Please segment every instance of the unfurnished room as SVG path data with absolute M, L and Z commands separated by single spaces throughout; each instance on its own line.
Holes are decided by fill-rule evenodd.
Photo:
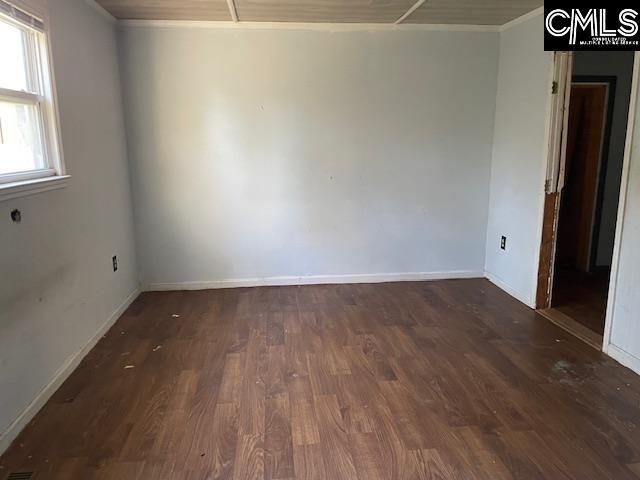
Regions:
M 575 7 L 535 0 L 0 0 L 0 480 L 540 480 L 640 480 L 640 13 L 636 4 Z

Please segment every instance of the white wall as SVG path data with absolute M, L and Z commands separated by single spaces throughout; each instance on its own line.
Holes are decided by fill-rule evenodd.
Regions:
M 622 200 L 624 207 L 622 219 L 621 236 L 616 286 L 613 297 L 608 300 L 613 303 L 611 310 L 612 317 L 610 343 L 606 348 L 608 353 L 640 374 L 640 257 L 639 253 L 640 237 L 640 103 L 636 103 L 635 119 L 629 168 L 629 174 L 626 186 L 626 192 Z M 638 88 L 631 94 L 638 100 Z
M 491 280 L 528 305 L 534 306 L 538 263 L 544 195 L 544 171 L 546 163 L 546 124 L 552 64 L 552 54 L 543 50 L 543 21 L 541 15 L 500 33 L 499 71 L 491 172 L 491 182 L 486 247 L 486 272 Z M 500 239 L 502 235 L 507 237 L 506 250 L 500 250 Z
M 231 279 L 266 279 L 277 282 L 273 277 L 326 276 L 419 272 L 482 275 L 497 68 L 497 33 L 419 31 L 333 32 L 324 31 L 161 28 L 125 28 L 120 47 L 136 213 L 135 220 L 142 280 L 153 289 L 196 281 L 196 287 Z
M 0 446 L 0 453 L 53 390 L 43 390 L 61 374 L 60 381 L 83 353 L 82 349 L 103 326 L 137 287 L 131 208 L 114 27 L 81 0 L 49 0 L 53 51 L 61 117 L 61 129 L 66 165 L 72 177 L 67 188 L 7 201 L 0 202 L 0 366 Z M 13 224 L 8 213 L 16 207 L 22 211 L 22 224 Z M 114 253 L 118 255 L 120 269 L 112 273 L 111 258 Z M 37 403 L 24 412 L 35 398 Z

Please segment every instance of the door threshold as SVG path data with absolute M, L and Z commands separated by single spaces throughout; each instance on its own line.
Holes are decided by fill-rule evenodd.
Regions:
M 554 308 L 549 308 L 545 309 L 537 310 L 538 313 L 553 323 L 581 340 L 599 351 L 602 351 L 603 340 L 603 336 L 591 330 L 567 315 Z

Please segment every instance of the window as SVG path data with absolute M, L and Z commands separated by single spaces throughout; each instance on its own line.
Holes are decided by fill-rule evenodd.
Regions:
M 46 37 L 42 22 L 0 0 L 0 190 L 28 185 L 41 184 L 47 180 L 66 179 L 59 148 L 53 90 L 50 72 Z

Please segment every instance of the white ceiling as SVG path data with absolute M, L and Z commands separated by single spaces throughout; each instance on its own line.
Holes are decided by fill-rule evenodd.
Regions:
M 374 23 L 393 24 L 400 20 L 404 23 L 425 24 L 502 25 L 543 5 L 543 0 L 428 0 L 424 1 L 408 0 L 96 0 L 100 5 L 118 19 L 169 20 L 218 21 L 263 22 L 355 23 Z

